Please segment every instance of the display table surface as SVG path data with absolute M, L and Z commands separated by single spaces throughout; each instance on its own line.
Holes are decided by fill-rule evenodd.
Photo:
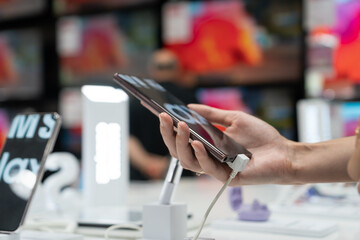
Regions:
M 230 240 L 235 239 L 266 240 L 326 240 L 351 240 L 360 239 L 360 214 L 351 218 L 321 215 L 307 214 L 294 214 L 283 211 L 272 211 L 270 219 L 282 220 L 293 219 L 335 223 L 338 225 L 338 230 L 322 238 L 314 237 L 296 236 L 255 231 L 248 231 L 232 229 L 214 229 L 207 224 L 200 236 L 207 237 Z M 207 176 L 200 177 L 182 179 L 177 188 L 174 198 L 174 202 L 179 202 L 186 203 L 188 208 L 188 213 L 192 216 L 188 223 L 188 237 L 193 236 L 208 206 L 223 184 Z M 162 185 L 161 181 L 155 182 L 133 182 L 130 184 L 129 191 L 127 198 L 127 207 L 130 209 L 140 210 L 144 204 L 154 202 L 158 199 Z M 251 203 L 254 199 L 258 199 L 261 203 L 265 203 L 269 205 L 271 210 L 274 204 L 285 189 L 289 189 L 285 186 L 273 185 L 260 185 L 256 186 L 243 186 L 243 195 L 244 203 Z M 226 190 L 216 204 L 209 216 L 207 223 L 210 223 L 215 220 L 229 218 L 236 218 L 236 213 L 230 208 L 228 192 Z M 104 239 L 103 234 L 105 230 L 94 228 L 79 228 L 76 233 L 85 234 L 84 240 L 91 240 Z M 131 239 L 141 235 L 141 233 L 133 231 L 128 231 L 123 236 L 121 231 L 117 231 L 115 235 L 112 239 Z M 359 208 L 357 212 L 353 214 L 360 213 Z

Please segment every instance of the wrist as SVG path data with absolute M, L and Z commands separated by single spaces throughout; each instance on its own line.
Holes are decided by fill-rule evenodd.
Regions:
M 292 184 L 304 184 L 305 182 L 301 179 L 302 173 L 304 169 L 304 164 L 303 166 L 304 161 L 302 161 L 305 152 L 310 150 L 311 149 L 309 144 L 291 141 L 292 140 L 287 140 L 287 153 L 288 161 L 290 165 L 289 175 L 288 176 L 287 183 Z

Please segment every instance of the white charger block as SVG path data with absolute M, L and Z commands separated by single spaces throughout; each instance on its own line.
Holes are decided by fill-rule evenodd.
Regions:
M 143 206 L 143 240 L 184 240 L 186 236 L 187 228 L 187 208 L 186 204 L 176 203 L 168 205 L 164 205 L 157 203 L 151 203 Z

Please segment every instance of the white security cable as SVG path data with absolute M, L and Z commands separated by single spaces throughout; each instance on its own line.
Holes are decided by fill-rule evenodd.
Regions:
M 228 186 L 232 180 L 233 179 L 234 179 L 238 172 L 241 172 L 250 160 L 247 156 L 243 154 L 239 154 L 233 162 L 227 164 L 233 169 L 232 171 L 229 178 L 228 179 L 212 201 L 204 215 L 202 222 L 193 240 L 197 240 L 198 239 L 207 219 L 213 207 L 224 191 Z

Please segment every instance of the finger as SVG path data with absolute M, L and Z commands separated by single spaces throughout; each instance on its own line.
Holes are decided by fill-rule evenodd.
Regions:
M 231 172 L 229 167 L 224 163 L 220 163 L 220 162 L 209 157 L 203 144 L 200 141 L 194 140 L 191 145 L 194 150 L 195 155 L 198 161 L 200 166 L 206 174 L 208 174 L 214 177 L 223 182 L 227 182 L 226 181 L 229 177 Z
M 186 123 L 182 122 L 178 122 L 178 129 L 176 139 L 176 146 L 178 158 L 180 161 L 183 167 L 190 170 L 196 172 L 198 172 L 203 171 L 202 170 L 198 162 L 193 153 L 193 151 L 189 143 L 190 136 L 190 132 L 189 128 Z
M 160 131 L 165 144 L 168 149 L 170 153 L 173 157 L 178 158 L 177 155 L 176 147 L 175 136 L 176 136 L 174 132 L 172 119 L 171 118 L 168 114 L 164 113 L 160 113 L 162 114 L 159 114 L 160 124 Z
M 209 121 L 213 123 L 222 124 L 220 125 L 229 126 L 233 122 L 235 113 L 233 111 L 223 110 L 215 108 L 200 104 L 189 104 L 188 107 L 198 113 Z

